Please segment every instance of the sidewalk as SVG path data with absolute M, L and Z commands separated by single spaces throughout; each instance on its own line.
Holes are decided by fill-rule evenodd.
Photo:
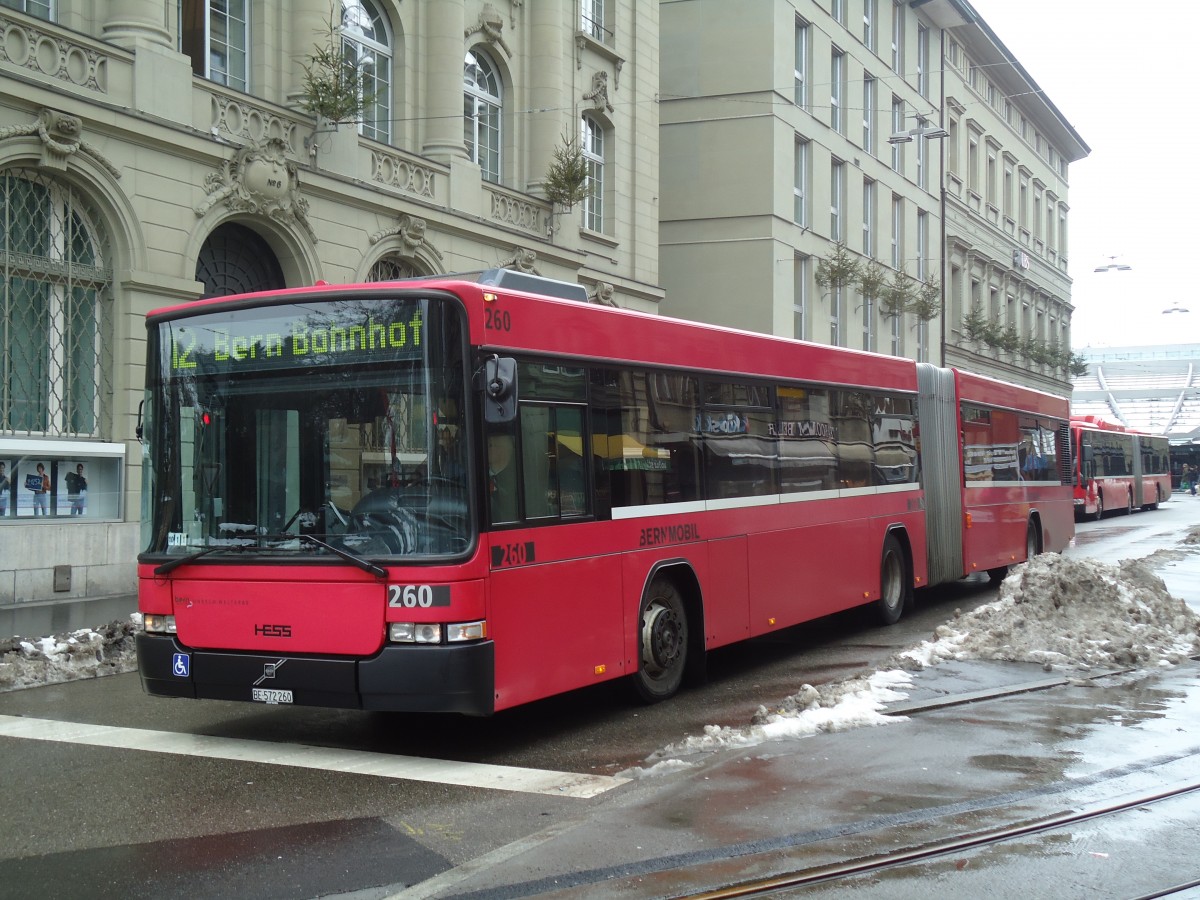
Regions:
M 0 637 L 18 636 L 25 638 L 35 638 L 103 625 L 115 620 L 122 620 L 137 611 L 137 598 L 133 593 L 95 598 L 66 601 L 44 601 L 10 604 L 0 608 Z

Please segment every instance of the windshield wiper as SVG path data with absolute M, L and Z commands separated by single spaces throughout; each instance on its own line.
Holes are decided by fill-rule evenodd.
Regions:
M 171 560 L 156 567 L 154 570 L 154 575 L 165 575 L 179 567 L 218 550 L 229 549 L 228 547 L 218 546 L 208 546 L 193 553 Z
M 170 560 L 158 566 L 153 570 L 155 575 L 164 575 L 179 567 L 216 551 L 248 551 L 258 549 L 254 543 L 234 543 L 232 544 L 224 544 L 208 545 L 190 554 Z
M 327 550 L 340 558 L 381 579 L 388 577 L 388 570 L 360 557 L 318 539 L 307 533 L 303 533 L 298 536 L 302 543 L 309 543 Z

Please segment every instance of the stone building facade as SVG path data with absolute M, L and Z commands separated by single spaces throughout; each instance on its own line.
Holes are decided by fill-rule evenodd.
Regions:
M 1060 394 L 1070 393 L 1070 316 L 1068 166 L 1090 151 L 1069 123 L 967 0 L 750 0 L 736 5 L 716 0 L 662 0 L 662 145 L 661 257 L 665 313 L 769 333 L 953 365 Z M 859 270 L 843 284 L 829 277 L 831 262 Z
M 132 590 L 139 538 L 141 447 L 135 436 L 144 379 L 145 314 L 153 309 L 242 290 L 385 279 L 436 272 L 467 272 L 505 265 L 585 285 L 593 298 L 651 312 L 658 307 L 658 10 L 654 3 L 623 4 L 566 0 L 120 0 L 5 1 L 0 10 L 0 260 L 5 270 L 0 312 L 0 455 L 9 484 L 0 507 L 0 605 L 110 595 Z M 362 116 L 340 125 L 308 111 L 322 49 L 355 66 Z M 546 201 L 546 178 L 557 149 L 574 140 L 582 147 L 589 169 L 586 198 L 568 210 Z
M 999 38 L 965 3 L 948 4 L 942 50 L 945 79 L 946 174 L 945 178 L 946 274 L 945 356 L 949 364 L 1060 394 L 1071 394 L 1070 347 L 1071 281 L 1068 275 L 1069 206 L 1067 197 L 1069 165 L 1086 157 L 1090 150 L 1076 130 Z

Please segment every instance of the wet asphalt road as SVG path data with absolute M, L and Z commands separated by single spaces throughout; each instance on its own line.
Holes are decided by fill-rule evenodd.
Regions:
M 522 896 L 568 889 L 572 896 L 662 896 L 698 879 L 736 880 L 765 866 L 746 846 L 773 839 L 776 864 L 785 859 L 787 838 L 915 810 L 955 810 L 954 803 L 976 803 L 970 814 L 1002 819 L 1005 807 L 983 802 L 1158 757 L 1169 736 L 1184 735 L 1174 766 L 1196 770 L 1187 738 L 1200 732 L 1190 717 L 1196 673 L 1180 670 L 1165 681 L 1078 687 L 1030 695 L 1020 703 L 926 714 L 903 725 L 814 738 L 708 759 L 701 770 L 625 784 L 592 799 L 530 794 L 214 758 L 1 737 L 0 897 L 61 896 L 166 897 L 461 896 Z M 842 615 L 711 655 L 708 684 L 653 709 L 632 705 L 621 685 L 600 686 L 483 720 L 289 709 L 145 698 L 134 674 L 0 695 L 0 715 L 145 730 L 581 773 L 613 776 L 707 724 L 745 724 L 759 704 L 777 702 L 806 682 L 817 683 L 871 670 L 897 650 L 922 639 L 954 612 L 995 598 L 985 583 L 965 583 L 927 594 L 913 614 L 895 628 L 877 629 L 864 614 Z M 1073 554 L 1109 559 L 1143 556 L 1171 546 L 1200 518 L 1200 502 L 1178 497 L 1158 511 L 1081 525 Z M 858 852 L 873 840 L 897 842 L 946 820 L 932 814 L 904 826 L 805 852 Z M 1187 553 L 1160 561 L 1174 593 L 1200 599 L 1200 565 Z M 1146 770 L 1128 782 L 1100 779 L 1090 790 L 1137 789 L 1140 779 L 1170 779 L 1175 771 Z M 1011 672 L 944 674 L 965 681 L 1028 676 Z M 957 872 L 1003 871 L 983 855 Z M 913 891 L 928 897 L 930 883 L 919 873 L 906 876 Z M 1018 795 L 1022 808 L 1063 802 L 1059 791 L 1044 802 Z M 1053 869 L 1055 853 L 1024 853 Z M 1189 823 L 1192 804 L 1183 803 L 1178 822 Z M 1190 824 L 1181 824 L 1178 834 L 1197 836 Z M 578 871 L 601 874 L 578 882 Z M 1161 736 L 1145 723 L 1164 723 Z

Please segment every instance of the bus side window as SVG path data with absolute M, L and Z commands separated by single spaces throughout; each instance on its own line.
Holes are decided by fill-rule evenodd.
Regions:
M 587 449 L 584 444 L 582 407 L 573 406 L 543 405 L 527 403 L 522 405 L 521 414 L 522 476 L 525 516 L 529 520 L 587 515 L 585 460 Z

